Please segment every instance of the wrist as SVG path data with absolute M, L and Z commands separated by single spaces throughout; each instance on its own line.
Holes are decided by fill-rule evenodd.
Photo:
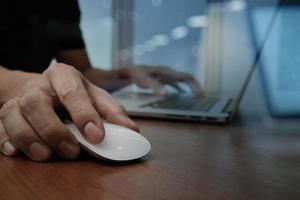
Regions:
M 125 79 L 131 78 L 130 77 L 130 72 L 128 68 L 129 67 L 124 67 L 122 68 L 116 69 L 116 73 L 118 76 L 118 78 Z
M 1 71 L 1 77 L 3 77 L 2 82 L 1 80 L 0 95 L 1 93 L 0 102 L 0 106 L 2 105 L 11 99 L 17 96 L 20 91 L 26 82 L 27 82 L 34 79 L 40 78 L 42 76 L 39 74 L 33 73 L 29 73 L 17 70 L 10 70 L 4 69 L 6 70 Z
M 129 76 L 127 70 L 128 72 L 128 70 L 124 68 L 116 69 L 106 70 L 95 68 L 91 68 L 82 72 L 84 76 L 88 79 L 93 82 L 93 80 L 106 79 L 110 80 L 113 79 L 121 79 L 128 78 Z

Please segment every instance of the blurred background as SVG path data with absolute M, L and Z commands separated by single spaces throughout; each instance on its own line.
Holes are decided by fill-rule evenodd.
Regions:
M 206 91 L 211 92 L 235 93 L 239 91 L 250 69 L 256 66 L 261 73 L 261 78 L 269 104 L 270 111 L 275 116 L 300 115 L 299 93 L 300 83 L 299 79 L 300 49 L 299 42 L 300 28 L 297 23 L 300 19 L 299 1 L 293 0 L 230 0 L 224 1 L 184 0 L 79 0 L 81 15 L 81 28 L 90 58 L 94 66 L 107 69 L 135 64 L 140 65 L 168 66 L 174 69 L 192 74 L 200 81 Z

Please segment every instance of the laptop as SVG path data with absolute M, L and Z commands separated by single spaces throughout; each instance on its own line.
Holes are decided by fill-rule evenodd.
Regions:
M 160 96 L 156 95 L 150 90 L 138 88 L 137 86 L 131 85 L 114 92 L 113 95 L 126 109 L 130 116 L 139 117 L 144 117 L 187 120 L 208 122 L 225 123 L 230 121 L 236 112 L 255 68 L 259 55 L 260 49 L 263 45 L 256 47 L 253 42 L 251 27 L 249 21 L 249 15 L 246 2 L 238 7 L 230 2 L 224 3 L 211 3 L 207 5 L 206 13 L 208 26 L 203 28 L 201 31 L 198 60 L 198 64 L 193 74 L 197 78 L 204 89 L 205 93 L 202 97 L 196 96 L 189 92 L 181 93 L 171 92 L 165 96 Z M 269 26 L 272 26 L 271 21 Z

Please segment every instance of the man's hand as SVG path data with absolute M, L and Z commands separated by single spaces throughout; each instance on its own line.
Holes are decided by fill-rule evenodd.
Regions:
M 69 113 L 73 121 L 86 139 L 93 144 L 100 143 L 103 139 L 105 134 L 103 124 L 103 120 L 125 126 L 138 131 L 136 124 L 128 118 L 124 108 L 119 104 L 105 91 L 95 86 L 85 79 L 83 75 L 73 67 L 63 64 L 53 64 L 39 78 L 29 81 L 25 84 L 17 96 L 5 103 L 0 110 L 0 150 L 8 156 L 12 156 L 16 153 L 18 149 L 22 151 L 31 159 L 37 161 L 47 161 L 51 156 L 53 150 L 66 159 L 75 159 L 79 153 L 79 145 L 75 138 L 72 134 L 57 116 L 54 110 L 55 106 L 62 105 Z
M 180 87 L 178 87 L 177 83 L 182 82 L 186 82 L 191 88 L 195 95 L 203 95 L 203 90 L 198 82 L 192 75 L 185 73 L 179 72 L 167 67 L 160 67 L 140 66 L 133 66 L 129 67 L 126 67 L 119 70 L 120 77 L 131 79 L 133 82 L 142 87 L 152 88 L 156 93 L 161 95 L 166 94 L 163 85 L 167 84 L 171 86 L 180 91 Z
M 194 94 L 200 96 L 204 94 L 204 92 L 199 83 L 193 76 L 189 74 L 176 71 L 170 68 L 164 67 L 137 66 L 136 66 L 132 66 L 119 69 L 109 70 L 104 70 L 93 68 L 88 69 L 83 72 L 86 77 L 92 82 L 97 85 L 108 90 L 114 90 L 129 84 L 132 83 L 136 83 L 138 86 L 153 89 L 156 94 L 164 95 L 166 92 L 164 88 L 165 84 L 172 86 L 180 92 L 181 88 L 177 84 L 180 82 L 184 82 L 188 84 L 192 90 Z

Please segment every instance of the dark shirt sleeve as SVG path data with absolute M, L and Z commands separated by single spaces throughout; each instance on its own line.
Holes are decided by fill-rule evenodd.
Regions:
M 51 3 L 48 8 L 51 8 L 45 17 L 49 19 L 47 27 L 48 26 L 50 33 L 52 33 L 52 37 L 57 44 L 57 50 L 76 49 L 85 47 L 80 28 L 80 11 L 76 0 L 67 0 L 61 1 L 57 0 L 55 4 Z
M 80 12 L 77 0 L 30 0 L 26 1 L 8 0 L 2 0 L 0 4 L 0 58 L 0 64 L 11 69 L 18 69 L 33 72 L 42 72 L 48 67 L 52 59 L 56 57 L 61 50 L 85 48 L 84 43 L 79 25 L 80 23 Z

